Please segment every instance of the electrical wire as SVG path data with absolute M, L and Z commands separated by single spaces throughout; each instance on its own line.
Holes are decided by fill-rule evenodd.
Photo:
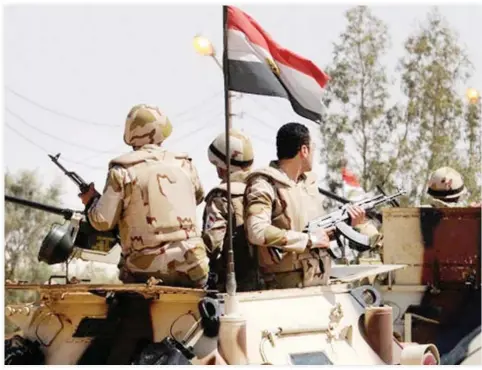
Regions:
M 73 120 L 78 122 L 87 124 L 91 125 L 109 127 L 113 128 L 117 128 L 121 125 L 116 125 L 97 122 L 78 118 L 66 113 L 50 108 L 44 105 L 38 103 L 15 91 L 7 86 L 4 87 L 11 93 L 35 106 L 54 114 L 59 116 Z
M 108 152 L 111 153 L 118 153 L 121 149 L 125 147 L 126 144 L 122 145 L 116 145 L 116 146 L 111 148 Z M 81 162 L 85 162 L 94 158 L 98 157 L 100 155 L 96 154 L 93 154 L 79 161 Z M 104 154 L 106 154 L 105 152 Z
M 176 119 L 183 116 L 191 111 L 192 111 L 201 107 L 204 107 L 207 102 L 219 96 L 225 92 L 222 90 L 214 94 L 201 101 L 200 103 L 193 106 L 172 116 Z
M 198 128 L 194 130 L 187 133 L 183 134 L 183 136 L 177 139 L 173 140 L 169 142 L 166 141 L 166 145 L 171 145 L 171 144 L 180 142 L 188 138 L 197 133 L 202 131 L 214 127 L 211 125 L 209 125 L 209 122 L 220 116 L 222 112 L 220 111 L 216 111 L 218 112 L 211 116 L 204 123 L 204 125 L 202 125 Z
M 278 128 L 269 124 L 255 116 L 245 112 L 244 114 L 249 117 L 257 121 L 266 127 L 273 129 L 278 130 Z
M 264 111 L 268 111 L 272 116 L 274 119 L 278 120 L 278 118 L 276 115 L 271 109 L 267 108 L 268 107 L 259 101 L 262 99 L 256 99 L 250 94 L 246 94 L 249 99 L 256 104 L 261 107 Z
M 82 119 L 76 117 L 66 113 L 50 108 L 31 99 L 21 94 L 7 86 L 5 86 L 5 89 L 19 98 L 24 100 L 37 107 L 59 116 L 71 119 L 78 122 L 96 126 L 101 126 L 113 128 L 118 128 L 123 125 L 117 125 L 98 122 Z M 201 102 L 182 111 L 176 114 L 168 115 L 177 118 L 183 116 L 192 111 L 196 110 L 201 107 L 204 107 L 207 102 L 215 98 L 223 93 L 223 91 L 219 91 L 214 94 L 201 101 Z
M 21 117 L 16 113 L 12 111 L 7 107 L 4 109 L 13 116 L 15 117 L 27 126 L 43 135 L 72 146 L 98 153 L 111 153 L 113 152 L 99 150 L 91 147 L 68 141 L 61 137 L 56 136 L 42 130 L 29 123 L 23 118 Z
M 48 154 L 50 153 L 48 150 L 41 146 L 24 135 L 14 128 L 7 122 L 5 122 L 6 127 L 8 128 L 26 141 L 28 142 L 37 148 Z M 87 164 L 77 162 L 68 158 L 62 157 L 63 160 L 76 164 L 79 164 L 91 169 L 98 170 L 105 170 L 105 168 L 87 165 Z
M 176 143 L 188 138 L 194 134 L 208 128 L 213 127 L 208 125 L 203 125 L 203 126 L 185 134 L 182 137 L 175 140 L 166 142 L 167 145 L 171 145 L 172 143 Z M 222 113 L 218 111 L 212 116 L 210 116 L 206 123 L 214 119 L 219 116 Z M 96 157 L 98 155 L 91 155 L 81 160 L 81 162 L 83 162 L 91 159 Z M 124 147 L 124 145 L 120 146 L 117 146 L 109 150 L 110 153 L 113 150 L 120 149 Z

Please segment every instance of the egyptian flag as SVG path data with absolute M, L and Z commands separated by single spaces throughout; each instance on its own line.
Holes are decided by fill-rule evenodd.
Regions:
M 264 95 L 289 99 L 295 112 L 301 116 L 316 122 L 320 122 L 324 108 L 322 101 L 323 88 L 330 78 L 312 62 L 280 46 L 262 29 L 256 21 L 236 7 L 227 6 L 227 18 L 226 22 L 227 42 L 228 89 L 244 93 Z
M 365 193 L 358 180 L 355 174 L 345 167 L 342 168 L 343 189 L 344 197 L 352 201 L 355 201 L 363 197 Z

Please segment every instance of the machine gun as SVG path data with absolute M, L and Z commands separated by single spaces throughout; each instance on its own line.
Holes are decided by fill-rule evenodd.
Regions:
M 58 162 L 58 160 L 61 154 L 59 153 L 54 156 L 49 154 L 48 155 L 55 165 L 61 169 L 64 174 L 68 177 L 79 187 L 81 194 L 85 193 L 89 190 L 90 184 L 86 183 L 79 175 L 72 171 L 69 171 L 63 166 Z
M 309 222 L 304 232 L 308 233 L 319 227 L 324 229 L 335 228 L 335 237 L 338 237 L 340 234 L 352 242 L 355 248 L 361 251 L 368 250 L 371 245 L 369 237 L 354 230 L 348 223 L 350 219 L 347 209 L 350 203 L 346 203 L 337 210 L 326 215 L 317 218 Z M 354 202 L 351 204 L 359 206 L 367 212 L 372 211 L 378 206 L 385 203 L 391 203 L 398 197 L 405 194 L 406 192 L 402 190 L 392 195 L 381 194 Z M 331 255 L 336 258 L 341 258 L 331 249 L 329 249 Z
M 110 253 L 112 249 L 118 242 L 117 234 L 113 231 L 97 231 L 86 221 L 82 211 L 78 211 L 66 208 L 61 208 L 32 201 L 12 196 L 5 195 L 5 201 L 62 216 L 67 221 L 63 224 L 53 223 L 50 230 L 42 242 L 37 259 L 50 265 L 67 262 L 71 258 L 79 258 L 83 260 L 117 264 L 118 260 L 114 254 Z

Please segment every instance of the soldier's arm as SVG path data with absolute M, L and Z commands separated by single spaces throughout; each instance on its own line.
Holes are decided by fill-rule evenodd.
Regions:
M 287 252 L 303 253 L 306 248 L 308 243 L 308 234 L 291 230 L 281 229 L 272 225 L 271 221 L 272 213 L 272 205 L 275 198 L 274 188 L 263 178 L 257 178 L 246 188 L 245 199 L 246 201 L 244 217 L 246 234 L 249 242 L 257 246 L 266 247 L 278 247 Z
M 227 227 L 227 215 L 228 211 L 226 198 L 221 196 L 208 196 L 205 211 L 205 218 L 203 226 L 203 239 L 208 249 L 211 256 L 215 258 L 220 254 L 222 250 Z
M 368 236 L 370 239 L 370 247 L 373 248 L 378 244 L 380 243 L 382 239 L 382 235 L 378 230 L 376 226 L 374 225 L 372 221 L 368 220 L 367 221 L 361 224 L 354 226 L 353 228 L 357 231 L 364 235 Z
M 125 185 L 128 181 L 128 173 L 123 167 L 115 166 L 110 169 L 108 173 L 105 187 L 102 195 L 93 201 L 87 213 L 87 216 L 90 223 L 94 228 L 100 231 L 110 230 L 116 226 L 120 218 L 125 192 Z

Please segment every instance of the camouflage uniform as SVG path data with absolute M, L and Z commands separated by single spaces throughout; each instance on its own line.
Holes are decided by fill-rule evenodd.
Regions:
M 272 161 L 269 167 L 254 172 L 247 178 L 247 187 L 245 193 L 245 228 L 249 242 L 256 246 L 259 267 L 264 286 L 269 289 L 302 287 L 328 284 L 331 268 L 331 259 L 327 251 L 323 249 L 308 249 L 309 235 L 302 232 L 309 221 L 326 213 L 323 207 L 323 196 L 319 193 L 315 174 L 311 172 L 303 174 L 296 183 L 280 170 L 278 162 Z M 370 237 L 372 246 L 380 241 L 380 235 L 375 226 L 368 222 L 355 227 L 359 232 Z
M 265 287 L 269 289 L 297 287 L 326 284 L 329 274 L 331 263 L 327 250 L 317 249 L 311 250 L 307 248 L 309 236 L 302 232 L 308 221 L 326 213 L 322 206 L 323 198 L 318 192 L 315 174 L 310 172 L 302 175 L 297 183 L 293 181 L 280 170 L 278 162 L 272 161 L 269 167 L 255 171 L 247 178 L 247 187 L 245 193 L 245 228 L 249 242 L 256 247 L 260 273 Z
M 230 179 L 232 209 L 233 213 L 233 247 L 238 290 L 253 290 L 256 280 L 252 277 L 255 272 L 254 266 L 249 266 L 253 258 L 252 253 L 247 242 L 244 230 L 244 222 L 243 218 L 244 208 L 243 198 L 245 189 L 245 181 L 250 172 L 250 168 L 253 162 L 253 150 L 249 137 L 234 129 L 230 129 L 231 170 Z M 203 238 L 207 247 L 211 265 L 211 271 L 216 273 L 218 280 L 217 288 L 222 292 L 225 287 L 225 283 L 227 256 L 227 251 L 224 245 L 226 239 L 228 212 L 227 190 L 226 179 L 223 179 L 220 185 L 212 189 L 206 197 L 206 205 L 203 216 Z M 209 161 L 219 169 L 226 170 L 225 147 L 225 134 L 223 133 L 212 142 L 208 150 Z
M 172 131 L 170 121 L 155 107 L 139 105 L 132 108 L 127 118 L 124 140 L 127 144 L 133 146 L 135 150 L 112 160 L 109 165 L 109 171 L 104 191 L 101 197 L 94 200 L 87 213 L 89 221 L 97 230 L 110 230 L 118 224 L 122 249 L 122 257 L 119 264 L 120 272 L 119 278 L 125 282 L 141 282 L 152 276 L 161 280 L 165 285 L 205 287 L 209 270 L 207 255 L 200 231 L 196 225 L 196 206 L 202 202 L 204 193 L 198 174 L 189 157 L 185 154 L 175 154 L 162 149 L 159 145 Z

